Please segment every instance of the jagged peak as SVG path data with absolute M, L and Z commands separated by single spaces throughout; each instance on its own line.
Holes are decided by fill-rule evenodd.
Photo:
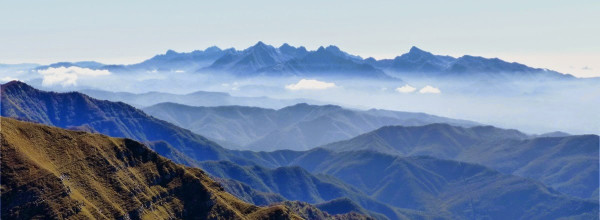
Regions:
M 207 48 L 203 51 L 206 52 L 218 52 L 222 51 L 219 47 L 215 46 L 212 46 Z
M 31 86 L 19 80 L 13 80 L 3 84 L 1 84 L 3 89 L 7 87 L 14 87 L 12 86 L 21 87 L 30 88 L 34 89 Z
M 326 50 L 334 52 L 341 52 L 341 50 L 339 49 L 340 48 L 334 45 L 329 45 L 326 49 Z
M 268 45 L 264 43 L 265 42 L 259 41 L 252 47 L 257 47 L 258 46 L 263 47 Z
M 287 43 L 284 43 L 278 48 L 282 49 L 280 48 L 296 48 L 292 46 Z
M 172 55 L 177 54 L 177 52 L 171 49 L 170 49 L 166 51 L 165 55 Z
M 409 53 L 418 53 L 427 52 L 415 46 L 412 46 L 409 51 Z
M 243 51 L 266 51 L 275 50 L 275 48 L 273 46 L 266 44 L 261 41 L 259 41 L 254 45 L 250 47 Z
M 301 47 L 296 48 L 300 50 L 307 51 L 307 49 L 303 46 L 299 46 Z

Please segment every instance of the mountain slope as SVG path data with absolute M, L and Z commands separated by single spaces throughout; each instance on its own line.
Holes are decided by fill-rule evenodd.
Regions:
M 412 157 L 406 158 L 368 151 L 341 152 L 337 153 L 322 149 L 314 149 L 297 158 L 290 164 L 302 167 L 313 173 L 322 173 L 331 175 L 357 188 L 378 201 L 397 207 L 436 213 L 445 213 L 452 218 L 467 219 L 489 218 L 494 219 L 543 219 L 565 217 L 596 217 L 598 213 L 598 203 L 594 200 L 583 200 L 565 196 L 551 189 L 536 181 L 516 176 L 503 174 L 482 166 L 463 162 L 436 159 L 429 157 Z
M 284 206 L 277 206 L 262 208 L 247 204 L 227 193 L 201 170 L 177 165 L 151 151 L 143 145 L 128 139 L 120 139 L 82 132 L 70 131 L 1 117 L 2 151 L 2 219 L 55 218 L 125 218 L 144 218 L 163 219 L 170 218 L 185 219 L 192 218 L 207 219 L 211 218 L 234 219 L 277 219 L 300 218 Z
M 66 93 L 57 93 L 40 91 L 20 82 L 14 81 L 1 86 L 1 105 L 1 116 L 11 117 L 23 120 L 36 122 L 59 127 L 77 129 L 83 128 L 115 137 L 125 137 L 144 142 L 151 141 L 165 141 L 188 157 L 198 161 L 214 159 L 225 159 L 225 150 L 213 142 L 201 136 L 166 122 L 147 115 L 141 111 L 121 102 L 100 101 L 76 92 Z M 171 158 L 178 162 L 186 164 L 186 160 L 177 160 L 177 158 Z
M 362 111 L 345 109 L 338 106 L 330 105 L 319 106 L 304 104 L 298 104 L 277 110 L 241 106 L 195 107 L 171 103 L 163 103 L 142 109 L 147 113 L 156 117 L 170 122 L 199 134 L 203 134 L 225 146 L 232 147 L 245 147 L 252 150 L 268 150 L 287 149 L 302 150 L 332 142 L 350 138 L 365 132 L 371 131 L 386 125 L 422 125 L 432 123 L 450 123 L 463 126 L 476 125 L 473 122 L 451 119 L 420 113 L 416 113 L 376 110 Z
M 397 212 L 392 208 L 380 202 L 376 201 L 345 183 L 333 177 L 325 175 L 312 174 L 300 167 L 280 167 L 273 169 L 266 168 L 258 166 L 241 166 L 231 162 L 225 161 L 211 161 L 199 163 L 199 167 L 211 175 L 220 179 L 230 179 L 236 182 L 241 182 L 250 188 L 230 191 L 230 187 L 225 186 L 229 192 L 239 197 L 249 194 L 257 194 L 247 189 L 253 189 L 263 193 L 274 193 L 282 196 L 288 200 L 296 200 L 315 204 L 341 198 L 348 198 L 355 202 L 362 207 L 371 211 L 363 214 L 378 216 L 385 215 L 391 219 L 398 219 L 402 214 Z M 341 214 L 356 210 L 348 210 L 344 212 L 339 211 L 331 214 Z M 259 201 L 263 199 L 259 196 Z
M 17 81 L 13 81 L 0 86 L 1 97 L 0 112 L 2 116 L 9 117 L 77 130 L 101 133 L 106 135 L 118 137 L 126 137 L 147 143 L 151 148 L 160 154 L 178 163 L 189 165 L 194 165 L 201 161 L 210 160 L 229 160 L 243 165 L 259 163 L 273 165 L 291 155 L 285 151 L 272 154 L 257 153 L 248 151 L 232 151 L 221 147 L 217 144 L 203 137 L 169 123 L 150 116 L 124 103 L 97 100 L 77 92 L 63 93 L 58 93 L 41 91 Z
M 384 127 L 348 140 L 325 145 L 324 148 L 339 151 L 369 150 L 404 156 L 425 155 L 482 164 L 503 172 L 537 179 L 551 186 L 564 193 L 582 198 L 598 198 L 599 160 L 599 136 L 593 135 L 531 138 L 515 130 L 508 130 L 500 129 L 489 126 L 481 126 L 466 128 L 440 124 L 411 127 L 394 126 Z

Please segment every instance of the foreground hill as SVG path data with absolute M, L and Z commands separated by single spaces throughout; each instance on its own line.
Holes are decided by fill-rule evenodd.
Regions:
M 455 125 L 466 126 L 477 125 L 473 122 L 453 119 L 418 113 L 378 110 L 363 111 L 346 109 L 336 105 L 318 105 L 298 104 L 277 110 L 252 107 L 239 106 L 195 107 L 172 103 L 163 103 L 142 109 L 147 113 L 156 117 L 170 122 L 199 134 L 203 134 L 224 146 L 232 148 L 243 148 L 253 150 L 274 150 L 283 149 L 304 150 L 335 141 L 344 140 L 387 125 L 423 125 L 433 123 L 450 123 Z
M 140 143 L 125 139 L 110 138 L 102 135 L 71 131 L 4 118 L 1 120 L 2 148 L 2 219 L 54 218 L 59 219 L 103 218 L 122 219 L 170 219 L 301 219 L 284 206 L 258 207 L 243 202 L 227 193 L 201 170 L 177 165 L 153 152 Z
M 468 128 L 439 124 L 409 127 L 403 126 L 392 126 L 384 127 L 348 140 L 329 144 L 322 147 L 336 151 L 347 151 L 368 150 L 403 156 L 426 155 L 442 158 L 478 163 L 491 167 L 503 172 L 537 179 L 561 192 L 582 198 L 597 199 L 599 186 L 599 137 L 595 135 L 587 135 L 529 138 L 525 135 L 515 130 L 507 130 L 486 126 L 480 126 Z

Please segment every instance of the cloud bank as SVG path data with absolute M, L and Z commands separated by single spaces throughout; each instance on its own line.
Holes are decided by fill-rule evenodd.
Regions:
M 310 79 L 301 79 L 298 83 L 292 84 L 285 86 L 286 89 L 291 90 L 322 90 L 336 87 L 335 83 L 332 83 L 321 81 Z
M 411 86 L 407 84 L 401 87 L 399 87 L 395 89 L 397 92 L 404 93 L 411 93 L 417 90 L 416 89 L 416 88 Z
M 440 89 L 429 85 L 426 86 L 419 90 L 419 93 L 425 94 L 428 93 L 437 94 L 441 93 Z
M 93 77 L 109 75 L 112 74 L 107 70 L 95 70 L 87 68 L 84 68 L 73 66 L 69 67 L 61 67 L 55 68 L 51 67 L 41 70 L 36 71 L 43 76 L 42 86 L 49 86 L 57 84 L 61 84 L 63 86 L 69 86 L 76 85 L 79 77 Z

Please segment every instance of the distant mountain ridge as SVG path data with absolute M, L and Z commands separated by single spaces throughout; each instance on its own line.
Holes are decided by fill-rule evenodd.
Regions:
M 384 59 L 364 58 L 344 52 L 335 46 L 321 47 L 311 52 L 304 47 L 294 47 L 286 43 L 277 48 L 259 41 L 255 45 L 243 50 L 237 50 L 233 48 L 223 50 L 215 46 L 202 50 L 197 50 L 187 53 L 180 53 L 170 50 L 163 54 L 155 56 L 140 63 L 128 65 L 108 65 L 95 62 L 78 62 L 74 63 L 64 62 L 36 67 L 40 69 L 62 66 L 76 66 L 94 69 L 106 69 L 117 72 L 142 71 L 171 71 L 200 72 L 208 73 L 215 72 L 224 72 L 244 77 L 261 76 L 288 76 L 315 77 L 338 76 L 393 80 L 403 76 L 442 77 L 466 77 L 471 76 L 480 77 L 484 76 L 496 79 L 509 79 L 515 77 L 525 77 L 540 76 L 552 78 L 575 78 L 571 75 L 563 74 L 555 71 L 539 68 L 533 68 L 519 63 L 507 62 L 497 58 L 489 58 L 467 55 L 458 58 L 447 56 L 436 55 L 413 46 L 408 52 L 393 59 Z
M 322 102 L 308 99 L 278 99 L 266 97 L 249 97 L 233 96 L 228 93 L 220 92 L 198 91 L 186 94 L 176 94 L 160 92 L 133 93 L 125 92 L 114 92 L 99 90 L 88 90 L 80 90 L 79 92 L 101 100 L 107 100 L 115 102 L 124 102 L 139 108 L 147 107 L 165 102 L 170 102 L 193 106 L 227 106 L 231 105 L 250 106 L 254 106 L 266 108 L 283 108 L 283 107 L 300 103 L 305 103 L 318 104 Z
M 379 110 L 374 109 L 366 111 L 346 109 L 335 105 L 311 105 L 303 103 L 288 106 L 277 110 L 261 108 L 240 106 L 196 107 L 172 103 L 162 103 L 142 109 L 147 113 L 156 117 L 170 122 L 199 134 L 203 134 L 227 147 L 255 150 L 278 150 L 282 149 L 305 150 L 331 142 L 347 139 L 372 130 L 388 125 L 423 125 L 433 123 L 446 123 L 463 126 L 473 126 L 479 124 L 470 121 L 447 118 L 421 113 Z

